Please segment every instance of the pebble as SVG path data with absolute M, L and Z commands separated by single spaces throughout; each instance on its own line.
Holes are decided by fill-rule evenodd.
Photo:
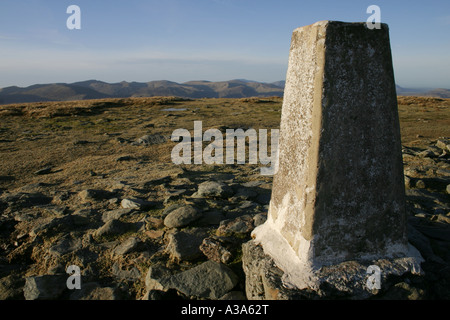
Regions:
M 405 188 L 409 189 L 412 188 L 412 182 L 411 178 L 406 175 L 404 175 L 405 187 Z
M 165 208 L 164 209 L 162 213 L 162 216 L 165 217 L 171 212 L 183 206 L 183 204 L 179 203 L 175 203 L 173 204 L 172 204 Z
M 160 238 L 164 235 L 164 231 L 162 230 L 148 230 L 144 232 L 146 234 L 148 238 L 152 239 L 156 239 Z
M 133 209 L 142 210 L 147 209 L 155 205 L 155 203 L 148 201 L 147 201 L 140 199 L 130 199 L 126 198 L 121 201 L 121 207 L 125 209 Z
M 36 175 L 45 175 L 51 173 L 52 169 L 52 167 L 50 166 L 48 167 L 46 167 L 38 170 L 33 173 Z
M 250 181 L 242 184 L 242 186 L 249 188 L 252 187 L 256 187 L 261 185 L 267 182 L 260 180 L 252 180 L 254 181 Z
M 415 185 L 417 189 L 418 188 L 425 189 L 426 187 L 426 185 L 424 181 L 420 179 L 418 180 L 417 180 Z
M 196 192 L 191 196 L 194 198 L 226 198 L 231 197 L 233 193 L 232 189 L 222 182 L 211 181 L 207 181 L 200 184 L 199 184 L 197 192 Z
M 110 192 L 105 190 L 89 189 L 85 189 L 78 193 L 79 198 L 84 202 L 101 200 L 113 197 L 115 195 L 114 194 Z
M 150 216 L 151 217 L 146 217 L 145 221 L 146 223 L 146 227 L 149 229 L 153 228 L 158 229 L 165 227 L 164 226 L 164 221 L 162 218 Z
M 243 215 L 245 216 L 238 217 L 234 219 L 225 220 L 221 221 L 218 229 L 216 231 L 217 236 L 224 236 L 236 234 L 246 234 L 250 232 L 254 229 L 253 218 L 249 215 Z
M 123 242 L 119 245 L 113 250 L 114 254 L 119 255 L 124 255 L 129 253 L 135 250 L 141 242 L 139 238 L 135 237 L 129 237 Z
M 157 134 L 153 134 L 155 135 L 145 135 L 139 138 L 131 144 L 134 145 L 140 145 L 147 146 L 156 144 L 160 144 L 165 142 L 168 140 L 166 136 L 161 135 Z
M 233 258 L 233 254 L 230 243 L 226 244 L 227 243 L 219 239 L 214 237 L 209 237 L 202 240 L 200 247 L 200 249 L 205 256 L 209 259 L 217 262 L 226 264 L 230 262 Z
M 267 219 L 267 214 L 265 213 L 257 213 L 253 218 L 255 228 L 256 227 L 264 223 Z
M 439 148 L 445 151 L 450 151 L 450 140 L 439 139 L 438 141 L 437 139 L 436 146 Z

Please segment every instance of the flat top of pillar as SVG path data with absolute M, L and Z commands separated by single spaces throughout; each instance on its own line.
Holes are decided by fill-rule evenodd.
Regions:
M 306 26 L 300 27 L 294 30 L 295 31 L 300 31 L 304 28 L 319 27 L 325 28 L 334 27 L 352 27 L 359 28 L 363 27 L 368 29 L 367 26 L 367 22 L 349 22 L 330 20 L 322 20 Z M 381 29 L 389 29 L 387 24 L 385 23 L 380 23 Z

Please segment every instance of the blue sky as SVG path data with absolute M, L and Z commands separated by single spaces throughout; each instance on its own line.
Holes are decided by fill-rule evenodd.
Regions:
M 346 0 L 297 1 L 285 0 L 268 1 L 258 0 L 133 0 L 110 1 L 86 0 L 0 0 L 0 87 L 15 85 L 26 86 L 37 83 L 72 82 L 93 79 L 109 82 L 167 80 L 182 82 L 192 80 L 205 80 L 216 81 L 240 78 L 266 82 L 285 80 L 291 35 L 294 29 L 320 20 L 365 21 L 371 15 L 366 13 L 367 6 L 374 4 L 381 8 L 381 22 L 389 24 L 396 83 L 405 87 L 437 87 L 450 88 L 450 0 L 409 1 L 399 0 L 382 1 Z M 66 13 L 67 6 L 77 4 L 81 10 L 81 30 L 69 30 L 65 24 L 70 14 Z

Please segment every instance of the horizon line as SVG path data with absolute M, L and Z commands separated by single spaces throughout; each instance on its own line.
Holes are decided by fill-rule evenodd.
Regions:
M 265 81 L 251 80 L 243 78 L 236 78 L 232 79 L 226 80 L 221 80 L 213 81 L 215 80 L 197 79 L 180 82 L 166 79 L 153 80 L 145 81 L 130 81 L 126 80 L 110 82 L 102 80 L 94 79 L 90 79 L 71 82 L 58 82 L 36 83 L 32 84 L 23 86 L 19 85 L 11 85 L 3 87 L 0 87 L 0 90 L 13 87 L 22 88 L 27 88 L 32 86 L 41 85 L 53 85 L 57 84 L 62 85 L 71 85 L 79 83 L 88 82 L 101 82 L 107 84 L 133 83 L 140 83 L 144 84 L 154 82 L 164 82 L 162 81 L 170 82 L 178 84 L 187 84 L 190 82 L 207 82 L 211 83 L 220 82 L 226 82 L 235 81 L 248 82 L 269 84 L 273 84 L 279 82 L 285 82 L 285 80 Z M 428 90 L 439 89 L 450 90 L 450 88 L 442 87 L 419 86 L 409 87 L 405 87 L 396 83 L 396 86 L 406 90 Z

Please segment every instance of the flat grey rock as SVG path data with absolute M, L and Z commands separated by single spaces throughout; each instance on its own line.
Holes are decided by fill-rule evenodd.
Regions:
M 26 300 L 48 300 L 57 299 L 62 293 L 66 287 L 66 283 L 67 277 L 64 275 L 42 275 L 40 276 L 34 276 L 26 278 L 24 289 L 24 295 Z
M 126 198 L 121 201 L 121 207 L 125 209 L 134 209 L 138 210 L 147 209 L 155 205 L 153 202 L 140 199 L 132 199 Z
M 165 217 L 164 221 L 164 225 L 170 228 L 177 228 L 181 227 L 186 226 L 202 217 L 202 213 L 197 210 L 193 207 L 188 205 L 177 208 L 172 211 Z
M 207 235 L 203 229 L 195 228 L 191 228 L 193 229 L 177 230 L 167 235 L 168 243 L 166 249 L 172 259 L 177 260 L 193 260 L 202 256 L 202 251 L 200 250 L 200 246 L 203 240 Z
M 114 193 L 105 190 L 93 189 L 85 189 L 78 193 L 78 195 L 82 201 L 86 202 L 89 201 L 97 201 L 110 198 L 114 196 Z
M 193 198 L 227 198 L 232 196 L 233 194 L 233 190 L 223 182 L 211 181 L 207 181 L 200 184 L 199 184 L 197 192 L 192 195 Z
M 82 283 L 81 290 L 75 290 L 70 296 L 70 300 L 119 300 L 119 295 L 117 289 L 112 287 L 103 287 L 99 284 L 95 282 L 89 282 L 87 283 Z
M 175 289 L 180 292 L 189 297 L 203 298 L 217 300 L 233 289 L 238 282 L 238 278 L 234 272 L 230 268 L 225 265 L 210 260 L 203 263 L 198 266 L 183 272 L 174 275 L 163 281 L 166 288 Z
M 112 269 L 112 274 L 117 278 L 120 280 L 125 281 L 137 281 L 140 277 L 141 276 L 140 272 L 136 267 L 132 267 L 128 269 L 123 270 L 120 266 L 121 265 L 117 262 L 113 264 Z
M 154 135 L 145 135 L 139 138 L 131 144 L 135 145 L 150 146 L 148 145 L 160 144 L 165 142 L 168 140 L 166 136 L 161 135 L 157 134 L 152 134 Z
M 54 246 L 50 247 L 49 252 L 50 253 L 54 255 L 63 255 L 81 248 L 82 246 L 81 239 L 75 239 L 70 236 L 70 235 L 66 235 L 64 236 L 58 240 Z
M 138 246 L 140 242 L 139 238 L 135 237 L 129 237 L 123 242 L 115 248 L 113 252 L 118 255 L 124 255 L 131 252 L 138 247 Z
M 133 226 L 130 224 L 122 222 L 118 220 L 112 220 L 107 221 L 103 226 L 99 228 L 94 232 L 94 236 L 101 237 L 101 236 L 118 235 L 122 234 L 132 229 Z
M 104 212 L 102 216 L 102 221 L 105 222 L 115 219 L 118 219 L 123 216 L 131 213 L 135 209 L 129 208 L 119 208 L 121 209 L 117 209 Z

